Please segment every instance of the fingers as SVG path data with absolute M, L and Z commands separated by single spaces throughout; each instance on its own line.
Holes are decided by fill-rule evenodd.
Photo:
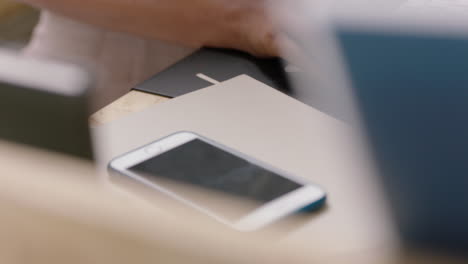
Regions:
M 260 14 L 256 14 L 255 18 L 248 21 L 244 26 L 243 31 L 247 36 L 245 39 L 248 43 L 245 44 L 244 50 L 256 56 L 263 57 L 285 57 L 294 61 L 299 59 L 302 53 L 300 48 L 288 34 L 290 32 L 296 33 L 296 30 L 305 28 L 297 26 L 299 24 L 304 24 L 296 21 L 291 14 L 283 9 L 281 13 L 277 10 L 278 5 L 271 7 L 265 7 Z M 295 31 L 289 31 L 292 27 Z
M 281 30 L 279 18 L 273 18 L 275 15 L 264 5 L 265 1 L 257 1 L 262 4 L 251 4 L 258 0 L 248 0 L 253 7 L 240 10 L 244 12 L 237 11 L 234 15 L 229 15 L 230 19 L 224 20 L 230 22 L 227 24 L 221 24 L 217 31 L 210 40 L 206 41 L 202 44 L 212 47 L 218 47 L 231 48 L 245 51 L 255 56 L 262 57 L 277 57 L 286 55 L 289 57 L 299 57 L 300 51 L 299 47 L 284 33 Z
M 270 31 L 270 32 L 257 33 L 253 32 L 254 36 L 251 37 L 250 43 L 246 51 L 250 53 L 255 56 L 262 57 L 282 57 L 289 60 L 293 61 L 300 61 L 303 54 L 301 48 L 285 33 L 279 32 L 274 32 Z
M 281 47 L 279 39 L 279 34 L 272 32 L 259 32 L 258 35 L 252 37 L 253 39 L 251 44 L 250 53 L 253 55 L 260 57 L 275 57 L 280 56 L 281 52 Z
M 291 40 L 288 39 L 285 34 L 281 33 L 274 25 L 269 18 L 264 16 L 260 17 L 255 21 L 245 25 L 244 31 L 243 31 L 246 36 L 244 46 L 244 50 L 250 53 L 255 56 L 262 57 L 278 57 L 282 55 L 284 49 L 289 49 L 290 46 L 294 46 Z

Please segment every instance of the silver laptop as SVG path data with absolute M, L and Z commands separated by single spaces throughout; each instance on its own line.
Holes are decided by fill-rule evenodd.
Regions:
M 90 79 L 87 73 L 78 67 L 24 58 L 7 50 L 0 50 L 0 139 L 6 140 L 38 147 L 87 159 L 93 159 L 93 154 L 88 126 L 88 97 L 90 85 Z
M 360 12 L 331 12 L 320 23 L 314 37 L 319 39 L 321 49 L 314 61 L 321 63 L 321 69 L 327 82 L 323 89 L 331 89 L 334 94 L 330 94 L 326 103 L 338 106 L 350 124 L 361 128 L 368 140 L 371 153 L 375 161 L 392 208 L 395 221 L 405 242 L 411 246 L 452 249 L 467 253 L 468 245 L 468 144 L 466 139 L 468 132 L 468 19 L 449 17 L 417 16 L 400 13 L 394 15 Z M 296 89 L 308 90 L 307 85 Z

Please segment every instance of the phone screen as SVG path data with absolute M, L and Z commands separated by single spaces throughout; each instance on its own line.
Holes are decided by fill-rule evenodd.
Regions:
M 303 185 L 257 165 L 198 139 L 195 139 L 178 147 L 133 166 L 129 170 L 149 178 L 159 184 L 169 180 L 224 193 L 233 196 L 252 202 L 253 207 L 257 207 L 302 187 Z M 246 206 L 244 211 L 228 212 L 223 205 L 209 202 L 187 192 L 188 193 L 176 193 L 187 199 L 209 209 L 215 213 L 220 214 L 229 219 L 237 218 L 256 208 Z

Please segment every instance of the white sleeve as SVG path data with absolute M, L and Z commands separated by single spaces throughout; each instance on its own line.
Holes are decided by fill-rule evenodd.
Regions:
M 96 72 L 97 82 L 93 108 L 96 110 L 108 104 L 129 91 L 135 85 L 178 61 L 193 52 L 193 49 L 169 44 L 156 40 L 149 40 L 123 33 L 109 31 L 63 17 L 43 10 L 39 23 L 27 48 L 23 51 L 24 55 L 42 58 L 75 63 L 85 65 Z

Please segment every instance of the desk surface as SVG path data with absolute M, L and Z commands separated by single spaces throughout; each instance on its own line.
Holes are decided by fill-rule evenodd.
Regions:
M 300 232 L 293 233 L 288 239 L 294 243 L 302 242 L 317 250 L 314 254 L 324 251 L 328 254 L 333 253 L 338 247 L 343 250 L 337 259 L 345 259 L 351 262 L 353 257 L 363 263 L 425 263 L 427 259 L 419 256 L 412 256 L 401 259 L 399 255 L 395 255 L 395 244 L 380 244 L 388 239 L 382 238 L 388 235 L 388 231 L 385 227 L 386 218 L 381 215 L 382 211 L 381 204 L 375 196 L 376 192 L 374 183 L 366 178 L 351 172 L 353 177 L 338 178 L 333 173 L 328 177 L 319 179 L 322 184 L 329 187 L 333 194 L 334 203 L 331 208 L 332 216 L 317 218 L 315 224 L 303 226 Z M 112 104 L 93 115 L 91 120 L 96 126 L 108 124 L 112 121 L 120 119 L 133 112 L 140 121 L 145 117 L 137 113 L 169 99 L 143 93 L 132 91 Z M 281 167 L 295 167 L 299 173 L 307 172 L 307 161 L 294 161 L 294 166 L 284 160 L 285 154 L 277 156 L 271 154 L 266 157 L 267 161 L 273 161 Z M 226 137 L 225 132 L 220 130 L 213 133 L 215 137 L 223 137 L 235 146 L 239 146 L 248 153 L 260 154 L 255 149 L 245 144 L 244 140 L 238 138 L 243 136 L 233 134 Z M 161 120 L 163 128 L 168 121 L 170 126 L 179 127 L 179 123 L 171 123 L 164 118 L 168 113 L 170 107 L 160 106 L 152 112 L 156 120 Z M 243 107 L 254 107 L 240 98 L 238 94 L 229 94 L 234 102 L 229 102 L 229 118 L 235 118 L 234 110 L 239 102 L 243 101 Z M 297 156 L 310 155 L 307 149 L 297 145 L 295 149 Z M 181 105 L 189 112 L 194 109 L 200 110 L 198 106 L 189 106 L 184 104 L 184 100 L 178 99 L 176 104 Z M 267 101 L 277 103 L 285 102 L 279 96 L 268 96 Z M 301 139 L 308 136 L 306 134 L 314 133 L 315 128 L 310 127 L 301 135 Z M 210 94 L 211 98 L 219 98 L 219 93 L 211 88 Z M 156 129 L 152 132 L 155 137 L 167 132 Z M 148 135 L 144 136 L 139 131 L 138 138 L 144 137 L 140 141 L 149 141 Z M 267 122 L 267 126 L 275 127 L 276 123 L 272 120 Z M 365 247 L 354 245 L 352 241 L 365 243 Z M 208 115 L 202 110 L 203 117 L 213 118 L 215 115 Z M 285 125 L 297 125 L 298 120 L 294 120 Z M 127 119 L 132 128 L 138 123 Z M 348 227 L 344 228 L 342 222 L 348 220 Z M 350 164 L 344 164 L 345 170 L 351 168 Z M 337 153 L 332 151 L 325 156 L 332 156 Z M 362 212 L 367 212 L 368 218 L 361 216 Z M 326 157 L 322 157 L 322 162 L 329 163 Z M 360 204 L 359 208 L 353 209 L 353 204 Z M 254 124 L 254 120 L 245 120 L 249 124 Z M 304 111 L 309 111 L 302 106 L 297 106 Z M 176 116 L 182 116 L 183 113 L 175 113 Z M 321 131 L 320 135 L 325 135 L 326 131 Z M 354 250 L 346 251 L 351 246 Z M 199 119 L 196 123 L 206 121 Z M 355 237 L 363 233 L 363 237 Z M 275 114 L 285 114 L 276 111 Z M 323 171 L 324 176 L 329 172 Z M 275 136 L 279 136 L 277 131 Z M 431 261 L 436 261 L 431 257 Z M 354 161 L 346 161 L 350 163 Z
M 15 264 L 31 263 L 46 264 L 68 263 L 72 264 L 91 263 L 113 264 L 136 263 L 204 263 L 247 263 L 253 259 L 260 263 L 314 263 L 309 257 L 291 248 L 284 251 L 269 252 L 270 247 L 277 247 L 261 237 L 255 236 L 247 236 L 214 226 L 187 212 L 180 212 L 177 216 L 161 214 L 149 203 L 123 195 L 96 183 L 96 171 L 88 163 L 60 155 L 0 141 L 0 209 L 2 213 L 2 222 L 0 226 L 0 262 Z
M 100 110 L 95 113 L 90 117 L 90 121 L 92 125 L 103 125 L 113 121 L 121 118 L 127 115 L 141 111 L 151 106 L 170 100 L 169 98 L 147 93 L 136 91 L 131 91 L 115 101 L 109 105 Z
M 2 223 L 0 227 L 0 263 L 22 264 L 26 263 L 49 264 L 68 263 L 73 264 L 92 263 L 113 264 L 136 263 L 192 263 L 196 264 L 225 263 L 237 264 L 244 263 L 296 264 L 311 263 L 354 264 L 403 264 L 450 263 L 445 260 L 438 262 L 433 258 L 427 259 L 417 255 L 405 257 L 403 262 L 399 256 L 385 250 L 358 252 L 351 256 L 321 256 L 320 249 L 312 249 L 303 244 L 301 248 L 296 248 L 291 245 L 279 245 L 272 241 L 261 237 L 233 234 L 198 221 L 192 216 L 185 214 L 184 218 L 162 218 L 149 204 L 124 196 L 119 195 L 93 183 L 97 175 L 89 164 L 60 155 L 27 148 L 0 141 L 0 209 L 2 213 Z M 451 264 L 466 263 L 455 259 Z M 188 223 L 179 219 L 192 219 Z

